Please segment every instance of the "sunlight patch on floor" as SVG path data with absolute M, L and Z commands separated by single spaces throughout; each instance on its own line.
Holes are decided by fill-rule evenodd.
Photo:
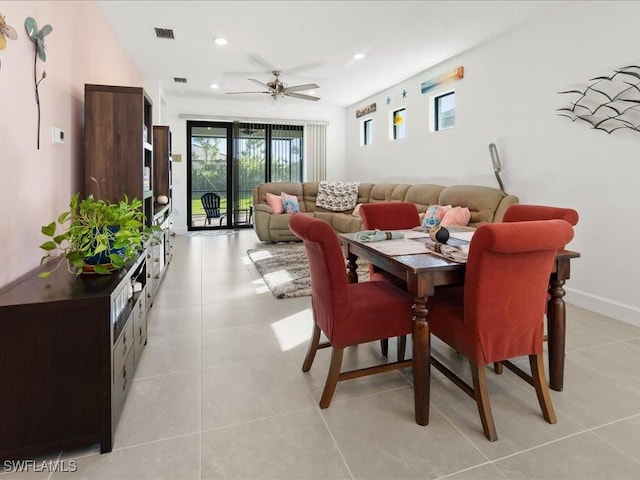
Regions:
M 289 351 L 297 346 L 308 342 L 312 331 L 312 318 L 311 309 L 307 308 L 295 314 L 272 323 L 271 327 L 274 333 L 282 351 Z

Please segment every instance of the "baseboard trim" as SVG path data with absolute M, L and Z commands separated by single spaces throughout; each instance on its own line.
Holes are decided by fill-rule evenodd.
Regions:
M 636 326 L 640 327 L 640 309 L 636 307 L 611 300 L 567 287 L 566 292 L 565 301 L 572 304 L 630 324 Z

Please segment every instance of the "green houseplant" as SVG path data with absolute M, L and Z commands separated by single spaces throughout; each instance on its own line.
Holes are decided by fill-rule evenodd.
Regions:
M 122 267 L 136 258 L 144 248 L 146 243 L 160 230 L 157 226 L 145 227 L 145 216 L 142 210 L 142 202 L 137 199 L 129 200 L 126 194 L 123 200 L 114 203 L 91 196 L 81 201 L 77 192 L 71 199 L 68 211 L 62 212 L 55 221 L 43 226 L 41 231 L 49 239 L 39 247 L 48 253 L 42 257 L 41 264 L 52 257 L 57 257 L 53 268 L 39 274 L 40 278 L 48 278 L 66 259 L 69 272 L 79 275 L 84 272 L 92 272 L 100 274 L 107 274 Z

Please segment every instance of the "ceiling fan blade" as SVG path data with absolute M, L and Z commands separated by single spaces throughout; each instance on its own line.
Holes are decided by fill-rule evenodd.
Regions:
M 226 92 L 226 94 L 251 94 L 260 93 L 271 94 L 271 92 L 267 91 L 248 91 L 244 92 Z
M 286 87 L 286 91 L 289 92 L 295 92 L 314 89 L 320 88 L 317 84 L 313 83 L 309 84 L 299 85 L 294 86 Z
M 248 54 L 249 59 L 255 63 L 256 64 L 264 68 L 268 71 L 278 70 L 277 68 L 262 58 L 258 55 L 254 54 L 250 54 L 249 56 Z
M 249 80 L 261 86 L 270 90 L 271 90 L 271 87 L 268 85 L 260 81 L 255 79 L 250 78 L 247 80 Z
M 309 95 L 297 93 L 289 92 L 285 92 L 284 95 L 305 100 L 317 101 L 320 100 L 320 97 L 317 97 Z

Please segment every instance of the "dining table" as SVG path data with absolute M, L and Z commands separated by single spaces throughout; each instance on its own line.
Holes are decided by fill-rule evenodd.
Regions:
M 445 255 L 424 231 L 402 230 L 400 235 L 389 235 L 390 240 L 376 241 L 363 241 L 358 232 L 337 234 L 346 258 L 349 283 L 358 283 L 357 260 L 365 261 L 405 282 L 407 291 L 413 296 L 412 353 L 415 419 L 418 425 L 427 425 L 429 420 L 431 346 L 428 318 L 428 298 L 434 295 L 436 287 L 464 284 L 466 262 L 457 256 Z M 577 251 L 558 250 L 550 277 L 547 310 L 547 333 L 550 388 L 561 392 L 563 388 L 566 324 L 565 294 L 564 287 L 566 280 L 570 278 L 570 261 L 581 256 Z M 473 229 L 464 229 L 459 232 L 453 232 L 447 244 L 464 252 L 472 240 Z

